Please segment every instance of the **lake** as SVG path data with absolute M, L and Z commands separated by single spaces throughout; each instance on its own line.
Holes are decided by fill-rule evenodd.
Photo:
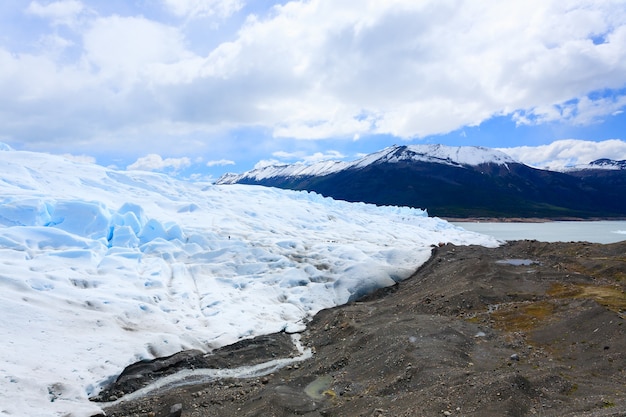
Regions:
M 586 241 L 596 243 L 611 243 L 626 240 L 626 221 L 560 221 L 556 222 L 534 223 L 475 222 L 452 222 L 456 225 L 468 230 L 490 235 L 502 240 L 521 240 L 525 239 L 552 242 Z

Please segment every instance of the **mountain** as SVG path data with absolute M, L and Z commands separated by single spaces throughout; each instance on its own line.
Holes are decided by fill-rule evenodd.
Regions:
M 486 217 L 557 218 L 611 218 L 626 217 L 626 170 L 619 169 L 621 161 L 598 160 L 583 168 L 561 173 L 533 168 L 518 162 L 500 151 L 481 147 L 451 147 L 440 145 L 391 146 L 352 162 L 323 162 L 311 165 L 294 165 L 272 166 L 254 170 L 238 175 L 228 174 L 218 179 L 217 184 L 254 184 L 289 189 L 314 191 L 340 200 L 365 202 L 380 205 L 395 205 L 424 208 L 433 216 L 457 218 Z
M 368 155 L 354 162 L 324 161 L 309 165 L 301 164 L 268 166 L 250 171 L 243 174 L 236 174 L 228 173 L 218 179 L 217 184 L 231 184 L 252 181 L 262 181 L 270 178 L 289 177 L 324 176 L 346 170 L 363 168 L 372 164 L 410 162 L 425 162 L 436 163 L 453 166 L 474 165 L 489 163 L 499 164 L 514 163 L 513 159 L 502 152 L 481 147 L 450 147 L 442 145 L 415 145 L 411 146 L 394 146 Z
M 602 159 L 595 160 L 586 165 L 578 166 L 571 170 L 573 171 L 590 170 L 626 170 L 626 160 L 613 160 L 606 158 L 600 158 Z

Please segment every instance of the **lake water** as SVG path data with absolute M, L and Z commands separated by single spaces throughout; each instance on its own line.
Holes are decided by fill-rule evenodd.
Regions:
M 611 243 L 626 240 L 626 221 L 560 221 L 559 222 L 531 223 L 472 222 L 454 222 L 454 224 L 468 230 L 490 235 L 502 240 L 522 240 L 526 239 L 550 242 L 557 242 L 584 241 L 598 243 Z

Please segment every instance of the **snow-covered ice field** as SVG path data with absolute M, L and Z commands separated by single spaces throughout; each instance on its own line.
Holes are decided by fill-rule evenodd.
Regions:
M 145 172 L 117 171 L 45 154 L 16 151 L 0 144 L 0 414 L 15 416 L 90 416 L 100 408 L 87 400 L 131 363 L 191 348 L 209 350 L 245 338 L 281 330 L 296 331 L 303 329 L 307 319 L 321 309 L 341 304 L 363 293 L 407 277 L 430 256 L 430 245 L 445 242 L 497 246 L 496 239 L 466 231 L 414 209 L 339 202 L 310 193 L 238 185 L 220 186 L 178 181 L 166 176 Z

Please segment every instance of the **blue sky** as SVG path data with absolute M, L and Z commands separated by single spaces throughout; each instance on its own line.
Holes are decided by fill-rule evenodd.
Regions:
M 242 172 L 269 163 L 311 162 L 322 159 L 352 159 L 394 144 L 441 143 L 454 146 L 475 145 L 502 148 L 527 164 L 556 167 L 606 157 L 626 160 L 626 6 L 624 1 L 498 0 L 393 0 L 385 1 L 335 0 L 284 1 L 254 0 L 3 0 L 0 7 L 0 140 L 16 149 L 62 154 L 122 169 L 145 169 L 173 173 L 182 177 L 211 179 L 225 172 Z

